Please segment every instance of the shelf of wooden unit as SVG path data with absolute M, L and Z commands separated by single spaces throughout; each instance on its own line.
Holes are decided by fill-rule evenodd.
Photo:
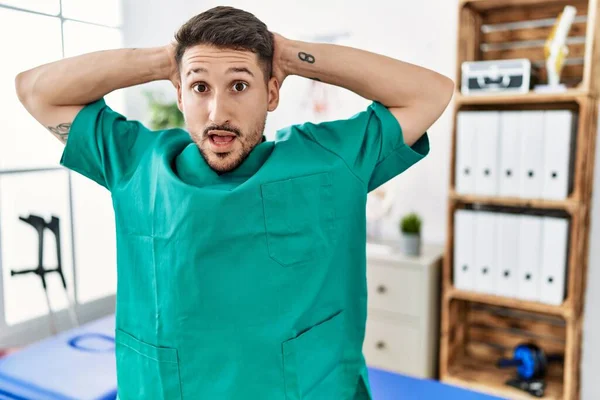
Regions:
M 568 103 L 578 103 L 583 99 L 588 97 L 588 92 L 583 90 L 575 89 L 569 89 L 564 92 L 556 93 L 542 93 L 532 92 L 521 94 L 505 94 L 483 95 L 464 95 L 459 92 L 455 93 L 454 100 L 457 106 L 482 105 L 510 105 L 543 104 Z
M 462 290 L 452 287 L 444 291 L 445 300 L 458 299 L 484 304 L 504 307 L 521 310 L 558 316 L 568 319 L 571 314 L 570 308 L 564 305 L 559 306 L 530 301 L 526 301 L 502 296 L 492 295 L 469 291 Z
M 501 7 L 505 7 L 510 4 L 517 4 L 527 6 L 534 6 L 538 5 L 563 7 L 566 0 L 487 0 L 460 0 L 460 6 L 469 6 L 476 10 L 483 12 Z M 556 16 L 556 9 L 560 10 L 562 8 L 550 8 L 550 12 L 549 9 L 535 10 L 535 16 L 550 18 Z
M 511 207 L 544 209 L 557 210 L 563 210 L 572 214 L 578 210 L 580 203 L 572 199 L 560 200 L 526 199 L 528 198 L 499 197 L 491 196 L 465 195 L 458 194 L 454 191 L 450 191 L 450 197 L 454 202 L 462 204 L 476 204 Z
M 520 94 L 464 95 L 457 91 L 454 100 L 446 246 L 442 276 L 442 290 L 439 364 L 441 381 L 510 399 L 536 399 L 523 391 L 507 386 L 506 381 L 514 375 L 514 370 L 496 368 L 495 359 L 510 356 L 513 348 L 522 341 L 532 341 L 551 352 L 564 355 L 564 362 L 554 366 L 547 379 L 545 399 L 576 400 L 580 398 L 580 373 L 583 306 L 588 263 L 591 196 L 594 172 L 600 89 L 600 29 L 599 18 L 600 0 L 459 0 L 456 69 L 456 85 L 460 88 L 462 63 L 466 61 L 482 61 L 500 59 L 528 58 L 537 69 L 542 84 L 547 81 L 543 47 L 553 25 L 542 22 L 552 21 L 568 4 L 577 7 L 577 17 L 569 33 L 569 54 L 560 80 L 569 88 L 561 93 L 531 92 Z M 457 115 L 460 111 L 479 110 L 543 110 L 548 109 L 569 109 L 578 115 L 572 186 L 570 197 L 563 200 L 530 199 L 457 194 L 455 190 L 454 172 L 455 164 Z M 459 208 L 470 205 L 526 209 L 547 214 L 551 211 L 564 211 L 570 215 L 570 228 L 568 273 L 565 279 L 567 298 L 558 306 L 456 289 L 453 285 L 454 212 Z
M 445 382 L 477 391 L 481 391 L 490 394 L 513 400 L 531 400 L 535 398 L 522 391 L 511 387 L 505 384 L 506 381 L 514 376 L 514 370 L 508 369 L 500 369 L 489 363 L 470 357 L 463 357 L 458 358 L 451 366 L 445 379 Z M 563 399 L 563 380 L 559 377 L 554 376 L 547 378 L 544 400 L 556 400 Z

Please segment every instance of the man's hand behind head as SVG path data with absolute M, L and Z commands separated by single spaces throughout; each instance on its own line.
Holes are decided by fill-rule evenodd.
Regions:
M 272 32 L 274 43 L 274 48 L 272 66 L 272 75 L 277 79 L 280 89 L 283 83 L 283 82 L 288 75 L 286 68 L 284 54 L 286 49 L 286 45 L 289 40 L 276 33 Z
M 175 56 L 176 48 L 177 43 L 173 41 L 169 44 L 163 47 L 167 53 L 170 61 L 170 70 L 168 75 L 169 79 L 172 83 L 176 89 L 177 89 L 180 84 L 180 75 L 179 70 Z

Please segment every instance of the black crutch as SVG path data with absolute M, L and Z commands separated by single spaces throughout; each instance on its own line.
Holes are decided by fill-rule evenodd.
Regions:
M 17 271 L 11 269 L 11 276 L 33 273 L 39 276 L 42 282 L 47 304 L 50 321 L 50 327 L 53 334 L 57 333 L 56 325 L 54 320 L 54 316 L 49 297 L 46 279 L 46 274 L 56 272 L 60 276 L 67 298 L 69 313 L 74 326 L 79 326 L 75 315 L 72 302 L 68 293 L 66 282 L 62 269 L 62 261 L 60 243 L 60 228 L 59 219 L 53 216 L 49 224 L 40 216 L 30 214 L 28 218 L 19 217 L 19 219 L 31 225 L 38 232 L 38 264 L 37 268 L 33 269 Z M 57 268 L 53 269 L 46 269 L 43 264 L 44 246 L 44 229 L 49 228 L 55 236 L 57 248 Z
M 61 246 L 60 225 L 60 221 L 58 217 L 52 216 L 50 223 L 46 223 L 46 227 L 53 233 L 55 237 L 56 247 L 57 263 L 57 267 L 54 271 L 58 272 L 60 276 L 67 301 L 68 306 L 68 310 L 71 320 L 73 327 L 77 327 L 79 325 L 77 317 L 74 308 L 74 301 L 71 301 L 71 297 L 69 295 L 65 278 L 63 273 L 62 264 Z

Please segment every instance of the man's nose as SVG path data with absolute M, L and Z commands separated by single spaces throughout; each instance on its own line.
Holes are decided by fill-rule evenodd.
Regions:
M 211 122 L 218 125 L 223 124 L 229 120 L 230 116 L 228 111 L 228 107 L 225 100 L 222 95 L 216 94 L 211 100 L 209 106 L 209 118 Z

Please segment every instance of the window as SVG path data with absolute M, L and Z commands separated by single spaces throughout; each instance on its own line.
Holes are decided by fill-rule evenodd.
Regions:
M 107 26 L 116 27 L 122 25 L 121 7 L 120 0 L 97 0 L 93 1 L 85 0 L 62 0 L 62 13 L 65 18 L 94 23 Z
M 61 145 L 55 138 L 47 134 L 43 127 L 30 116 L 18 100 L 14 86 L 14 79 L 18 72 L 43 64 L 61 59 L 62 55 L 61 32 L 61 21 L 56 17 L 51 17 L 13 10 L 0 7 L 0 37 L 12 39 L 3 41 L 3 52 L 9 57 L 4 57 L 0 66 L 0 103 L 3 115 L 2 120 L 3 132 L 0 136 L 0 170 L 15 170 L 29 168 L 38 168 L 58 165 L 57 161 L 60 157 Z M 21 29 L 26 26 L 35 27 L 35 29 Z M 37 145 L 30 146 L 34 138 Z
M 4 174 L 0 178 L 0 195 L 2 243 L 3 286 L 6 324 L 13 325 L 46 314 L 48 309 L 40 278 L 33 274 L 11 277 L 11 270 L 35 269 L 38 264 L 38 233 L 34 227 L 20 220 L 19 216 L 26 218 L 31 214 L 40 216 L 49 221 L 52 215 L 60 217 L 61 252 L 65 278 L 71 289 L 72 275 L 71 242 L 69 202 L 65 200 L 69 182 L 67 172 L 59 170 L 37 172 Z M 66 297 L 59 276 L 55 274 L 47 274 L 49 298 L 53 310 L 59 310 L 67 306 Z M 48 269 L 57 267 L 56 239 L 50 230 L 44 230 L 43 264 Z
M 58 15 L 60 11 L 60 0 L 2 0 L 0 3 L 4 5 L 9 6 L 19 7 L 20 9 L 34 11 L 50 15 Z M 7 19 L 2 21 L 8 21 Z
M 64 146 L 31 117 L 17 99 L 14 86 L 14 79 L 18 72 L 63 58 L 99 50 L 123 48 L 121 0 L 0 0 L 0 36 L 12 39 L 4 41 L 3 53 L 7 55 L 0 64 L 0 102 L 3 132 L 0 136 L 0 286 L 0 340 L 21 324 L 27 323 L 48 313 L 47 303 L 40 277 L 33 274 L 11 277 L 11 270 L 33 269 L 38 265 L 38 235 L 34 228 L 19 219 L 31 214 L 38 215 L 49 221 L 53 215 L 60 217 L 62 263 L 70 294 L 79 306 L 114 295 L 116 287 L 116 249 L 113 211 L 109 194 L 105 189 L 77 174 L 62 168 L 59 163 Z M 58 275 L 51 273 L 48 277 L 49 300 L 54 312 L 65 310 L 68 304 Z M 57 262 L 55 236 L 47 230 L 44 234 L 44 267 L 53 269 Z M 123 90 L 109 93 L 105 99 L 112 108 L 124 114 L 125 108 Z

